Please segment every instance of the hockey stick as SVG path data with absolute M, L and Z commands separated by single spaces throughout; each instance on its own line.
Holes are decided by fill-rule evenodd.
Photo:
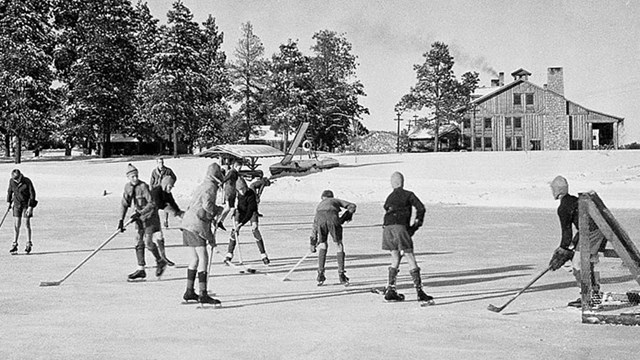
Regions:
M 487 310 L 499 313 L 500 312 L 505 308 L 519 296 L 523 293 L 532 285 L 550 270 L 551 270 L 551 267 L 548 267 L 542 271 L 537 275 L 523 288 L 517 293 L 509 300 L 503 305 L 499 307 L 497 307 L 491 304 L 488 305 Z
M 312 252 L 310 251 L 304 255 L 289 271 L 282 279 L 282 281 L 286 281 L 288 277 L 304 260 L 312 254 Z
M 61 280 L 57 281 L 44 281 L 40 283 L 40 287 L 51 286 L 57 286 L 61 284 L 92 257 L 100 250 L 119 234 L 123 231 L 119 229 L 115 232 L 108 238 L 90 254 L 83 260 L 65 276 Z M 135 220 L 131 219 L 126 223 L 124 225 L 125 228 Z
M 0 222 L 0 227 L 2 226 L 8 214 L 11 209 L 11 207 L 8 207 L 7 210 L 4 215 L 1 221 Z
M 238 226 L 234 226 L 235 228 L 236 246 L 238 254 L 239 260 L 239 264 L 242 265 L 244 264 L 242 255 L 240 242 L 239 235 L 239 230 Z

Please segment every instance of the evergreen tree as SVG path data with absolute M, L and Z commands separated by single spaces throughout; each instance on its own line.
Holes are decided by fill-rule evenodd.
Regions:
M 15 141 L 15 162 L 20 164 L 22 144 L 25 140 L 38 150 L 40 144 L 50 133 L 52 126 L 50 119 L 54 103 L 51 87 L 53 76 L 50 66 L 52 62 L 53 39 L 48 21 L 50 14 L 50 2 L 43 0 L 20 0 L 4 1 L 0 2 L 0 130 L 5 138 L 5 145 L 8 156 L 11 136 Z
M 269 70 L 269 80 L 265 94 L 269 108 L 269 122 L 273 130 L 284 133 L 284 152 L 288 146 L 288 135 L 289 131 L 297 128 L 301 122 L 308 121 L 312 116 L 310 112 L 310 106 L 312 102 L 313 90 L 313 85 L 310 68 L 310 58 L 302 54 L 298 48 L 297 42 L 290 40 L 286 43 L 279 46 L 280 52 L 273 55 Z
M 75 0 L 56 0 L 56 24 L 60 32 L 60 48 L 56 55 L 56 64 L 65 82 L 66 93 L 69 98 L 69 106 L 75 108 L 81 127 L 93 132 L 85 134 L 87 136 L 98 135 L 96 139 L 101 143 L 101 157 L 111 157 L 111 133 L 122 130 L 124 121 L 132 115 L 134 94 L 136 84 L 141 75 L 137 63 L 137 52 L 134 36 L 134 26 L 135 22 L 133 8 L 128 0 L 81 1 Z
M 469 101 L 470 94 L 476 89 L 478 81 L 478 73 L 464 73 L 462 82 L 457 81 L 453 71 L 454 59 L 450 54 L 447 45 L 441 42 L 436 42 L 431 45 L 431 50 L 423 55 L 425 62 L 414 66 L 416 72 L 417 82 L 415 86 L 411 88 L 409 93 L 404 96 L 396 106 L 397 110 L 401 111 L 406 109 L 419 110 L 427 108 L 433 111 L 435 117 L 434 128 L 435 133 L 434 140 L 434 151 L 439 151 L 439 129 L 442 122 L 449 122 L 457 119 L 455 109 Z
M 267 62 L 263 59 L 264 51 L 264 47 L 259 37 L 254 34 L 253 27 L 249 21 L 242 25 L 243 34 L 236 47 L 234 52 L 236 59 L 230 65 L 231 74 L 234 84 L 236 90 L 234 100 L 241 103 L 240 111 L 244 116 L 244 121 L 240 128 L 244 136 L 245 140 L 248 140 L 254 125 L 263 124 L 265 115 L 264 116 L 263 94 L 265 86 L 267 67 Z
M 357 57 L 352 54 L 352 45 L 344 36 L 333 31 L 325 30 L 315 33 L 313 38 L 317 43 L 311 47 L 315 55 L 311 60 L 314 88 L 314 97 L 315 121 L 312 122 L 311 131 L 317 148 L 328 150 L 346 146 L 349 142 L 353 131 L 352 122 L 361 126 L 359 120 L 363 114 L 369 114 L 368 109 L 359 104 L 359 97 L 366 96 L 363 85 L 358 81 L 354 79 L 357 66 Z

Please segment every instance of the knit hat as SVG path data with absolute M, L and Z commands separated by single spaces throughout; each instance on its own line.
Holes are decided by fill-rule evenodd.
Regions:
M 550 185 L 552 190 L 552 192 L 554 199 L 559 199 L 560 197 L 568 194 L 568 184 L 567 179 L 561 176 L 556 176 L 558 177 L 554 178 Z
M 207 171 L 205 178 L 211 181 L 215 181 L 214 179 L 216 178 L 220 180 L 223 178 L 222 173 L 220 166 L 216 163 L 214 162 L 208 166 Z
M 245 180 L 241 177 L 239 177 L 236 182 L 236 189 L 239 191 L 246 191 L 247 189 L 247 184 Z
M 394 172 L 391 176 L 391 184 L 394 189 L 399 188 L 403 188 L 404 184 L 404 176 L 399 172 Z
M 21 173 L 19 169 L 13 169 L 11 173 L 11 178 L 14 180 L 19 180 L 22 174 Z
M 129 162 L 127 169 L 126 176 L 132 175 L 133 174 L 138 175 L 138 169 L 130 163 Z
M 334 196 L 333 192 L 330 190 L 324 190 L 322 193 L 321 197 L 326 198 L 333 198 Z
M 169 176 L 164 176 L 161 180 L 161 186 L 164 190 L 168 184 L 169 186 L 169 184 L 173 186 L 174 185 L 176 181 L 173 177 Z

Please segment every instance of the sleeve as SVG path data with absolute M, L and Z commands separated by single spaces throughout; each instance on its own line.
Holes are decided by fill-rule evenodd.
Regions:
M 28 206 L 31 207 L 35 207 L 37 203 L 36 200 L 36 193 L 35 188 L 32 181 L 30 179 L 28 183 L 29 190 L 29 194 L 30 196 L 28 202 Z
M 215 202 L 216 198 L 214 193 L 213 195 L 208 191 L 203 194 L 202 203 L 202 209 L 206 212 L 209 219 L 213 219 L 215 215 L 215 209 L 216 207 Z
M 127 190 L 129 189 L 125 184 L 125 187 L 121 201 L 121 219 L 124 219 L 126 215 L 128 209 L 131 205 L 132 198 L 132 194 Z
M 344 208 L 352 214 L 356 212 L 356 206 L 355 204 L 344 200 L 338 199 L 340 204 L 340 208 Z
M 13 199 L 13 191 L 11 181 L 13 180 L 9 180 L 9 183 L 7 193 L 7 203 L 11 203 Z
M 314 216 L 314 221 L 312 225 L 312 228 L 310 236 L 310 245 L 314 245 L 313 246 L 317 245 L 318 240 L 317 221 L 315 217 Z
M 572 219 L 572 214 L 563 207 L 558 207 L 558 214 L 560 222 L 561 230 L 561 238 L 560 247 L 565 249 L 569 249 L 572 241 L 573 236 Z
M 425 213 L 426 212 L 424 204 L 422 203 L 414 193 L 412 193 L 409 199 L 409 200 L 411 204 L 416 210 L 416 222 L 419 222 L 421 225 L 424 221 Z
M 159 179 L 158 179 L 160 175 L 157 169 L 153 169 L 151 175 L 149 182 L 150 187 L 154 187 L 159 183 Z
M 177 181 L 177 177 L 172 169 L 168 168 L 167 169 L 168 171 L 167 175 L 171 177 L 175 181 Z

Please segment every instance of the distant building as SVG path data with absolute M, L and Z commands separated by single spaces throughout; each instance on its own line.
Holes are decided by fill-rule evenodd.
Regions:
M 278 132 L 271 130 L 270 125 L 260 125 L 253 128 L 254 131 L 250 135 L 248 143 L 253 144 L 262 144 L 269 145 L 280 150 L 285 151 L 284 146 L 284 137 L 282 132 Z M 288 137 L 288 142 L 291 142 L 295 136 L 295 132 L 289 132 Z
M 491 87 L 479 88 L 469 106 L 458 110 L 464 113 L 464 120 L 461 125 L 463 148 L 475 151 L 565 150 L 581 150 L 609 147 L 617 149 L 619 145 L 619 128 L 625 119 L 589 109 L 565 98 L 563 72 L 562 67 L 551 67 L 547 73 L 548 79 L 546 84 L 542 87 L 532 83 L 527 78 L 532 74 L 521 68 L 511 74 L 514 79 L 510 84 L 504 84 L 504 73 L 500 73 L 498 79 L 493 79 Z

